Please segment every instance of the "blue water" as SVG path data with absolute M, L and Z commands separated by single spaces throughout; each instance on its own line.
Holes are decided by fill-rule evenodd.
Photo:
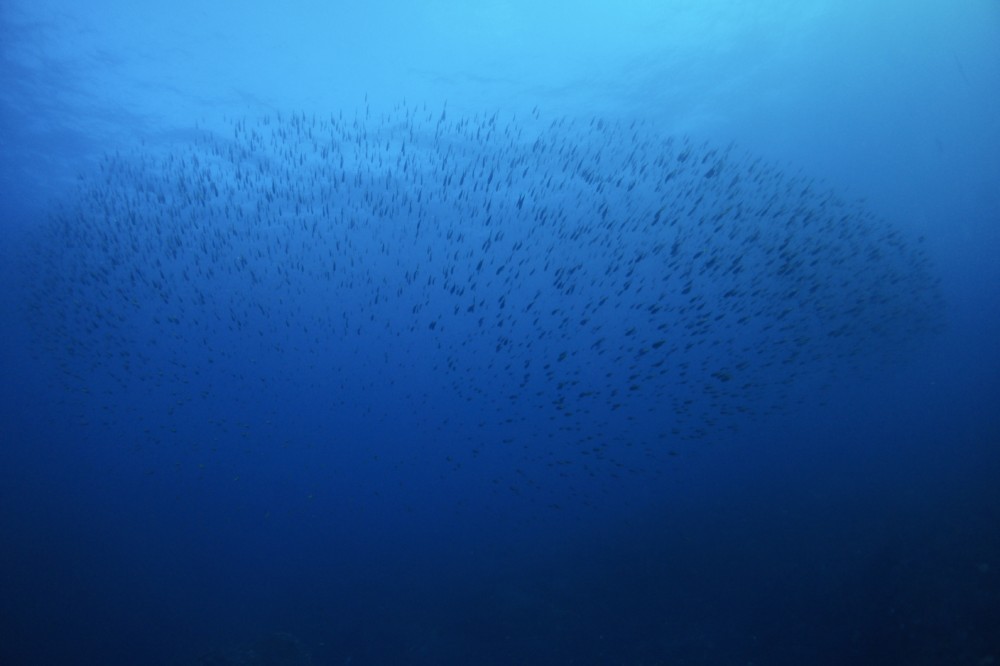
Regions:
M 1000 6 L 995 2 L 606 2 L 126 3 L 11 0 L 0 7 L 0 360 L 0 664 L 326 665 L 405 664 L 995 664 L 1000 657 L 1000 261 Z

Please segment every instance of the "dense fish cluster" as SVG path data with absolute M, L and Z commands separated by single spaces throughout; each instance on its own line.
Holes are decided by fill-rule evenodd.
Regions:
M 920 244 L 804 176 L 789 174 L 739 151 L 662 135 L 643 123 L 487 116 L 468 117 L 403 104 L 383 114 L 279 115 L 234 121 L 226 134 L 201 130 L 189 141 L 110 154 L 46 226 L 31 265 L 35 292 L 28 310 L 46 354 L 58 360 L 71 386 L 94 393 L 162 395 L 163 412 L 182 430 L 194 421 L 228 431 L 270 429 L 279 440 L 293 417 L 334 434 L 398 428 L 415 437 L 462 438 L 467 460 L 491 448 L 567 470 L 603 464 L 613 470 L 668 456 L 684 440 L 710 438 L 757 416 L 793 404 L 802 391 L 909 346 L 940 323 L 941 295 Z M 245 406 L 243 423 L 228 422 L 237 403 Z M 455 446 L 440 453 L 460 468 Z

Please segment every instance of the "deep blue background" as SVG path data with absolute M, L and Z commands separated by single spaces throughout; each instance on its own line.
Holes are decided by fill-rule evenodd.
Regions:
M 317 664 L 984 663 L 1000 658 L 1000 399 L 1000 262 L 1000 9 L 996 2 L 767 2 L 567 3 L 278 3 L 77 3 L 5 2 L 0 10 L 0 322 L 0 664 L 188 664 L 213 651 L 231 654 L 277 631 L 295 635 Z M 801 404 L 678 448 L 679 455 L 634 478 L 558 476 L 526 454 L 469 462 L 476 420 L 463 418 L 464 402 L 444 393 L 425 410 L 454 414 L 453 428 L 430 436 L 390 407 L 401 396 L 377 367 L 353 380 L 378 415 L 326 418 L 325 395 L 293 383 L 280 367 L 257 367 L 255 346 L 232 352 L 248 376 L 281 379 L 264 393 L 231 378 L 212 383 L 213 400 L 168 409 L 172 395 L 136 378 L 123 393 L 100 371 L 68 382 L 25 318 L 26 300 L 34 298 L 31 242 L 58 202 L 73 201 L 77 179 L 93 178 L 107 152 L 182 150 L 196 126 L 225 132 L 231 119 L 298 110 L 324 115 L 365 105 L 389 113 L 401 99 L 456 114 L 526 114 L 537 105 L 547 117 L 642 119 L 663 132 L 737 145 L 791 171 L 815 176 L 914 237 L 922 235 L 946 299 L 946 328 L 922 339 L 906 361 L 843 373 L 831 392 L 799 387 Z M 517 481 L 519 473 L 534 482 L 518 493 L 487 489 L 491 477 Z M 358 354 L 375 358 L 383 341 L 372 340 Z M 449 454 L 467 461 L 457 472 L 445 462 Z

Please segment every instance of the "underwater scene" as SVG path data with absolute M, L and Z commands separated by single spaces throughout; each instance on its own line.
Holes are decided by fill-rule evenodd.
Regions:
M 191 2 L 12 0 L 0 8 L 0 664 L 169 666 L 1000 664 L 1000 5 L 995 1 L 583 0 Z

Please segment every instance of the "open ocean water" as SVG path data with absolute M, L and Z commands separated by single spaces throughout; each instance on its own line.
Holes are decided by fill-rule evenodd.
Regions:
M 6 0 L 0 8 L 0 665 L 205 666 L 532 665 L 992 665 L 1000 663 L 1000 9 L 997 0 L 764 0 L 251 2 Z

